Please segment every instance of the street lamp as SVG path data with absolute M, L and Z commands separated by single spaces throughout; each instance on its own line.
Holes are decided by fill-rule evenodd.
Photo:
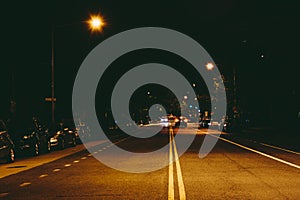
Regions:
M 101 32 L 103 28 L 106 24 L 103 18 L 103 17 L 98 14 L 96 15 L 90 15 L 90 19 L 87 22 L 89 26 L 89 28 L 91 31 L 92 32 Z
M 233 71 L 233 109 L 235 113 L 237 110 L 237 93 L 236 76 L 236 69 L 234 66 Z M 209 62 L 205 65 L 205 66 L 208 71 L 212 71 L 214 69 L 215 65 L 213 63 Z M 219 83 L 215 81 L 215 86 L 218 87 L 219 87 Z M 225 76 L 221 75 L 222 80 L 225 78 L 223 77 Z M 264 57 L 262 53 L 262 58 Z
M 46 101 L 51 101 L 52 113 L 52 123 L 56 122 L 55 121 L 55 104 L 56 100 L 55 95 L 55 88 L 54 69 L 54 28 L 56 27 L 52 26 L 51 35 L 51 98 L 46 98 Z M 90 15 L 90 19 L 86 22 L 89 24 L 89 28 L 91 31 L 92 32 L 98 31 L 102 31 L 103 27 L 105 26 L 105 22 L 102 17 L 98 14 L 99 15 Z
M 206 64 L 206 69 L 210 71 L 213 70 L 214 66 L 215 67 L 213 63 L 209 62 Z

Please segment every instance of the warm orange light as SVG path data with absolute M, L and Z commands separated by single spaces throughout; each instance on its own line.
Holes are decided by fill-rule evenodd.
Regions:
M 210 62 L 209 61 L 206 65 L 206 69 L 209 70 L 213 70 L 214 66 L 214 64 Z
M 102 18 L 99 14 L 97 15 L 90 15 L 90 19 L 87 22 L 91 31 L 94 32 L 101 32 L 104 26 L 105 26 L 105 22 L 103 18 L 103 16 Z

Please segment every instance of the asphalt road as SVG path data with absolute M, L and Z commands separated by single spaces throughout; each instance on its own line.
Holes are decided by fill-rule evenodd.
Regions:
M 7 199 L 300 199 L 300 153 L 277 147 L 245 140 L 231 139 L 229 135 L 223 135 L 214 148 L 205 158 L 200 159 L 198 153 L 204 138 L 207 134 L 205 129 L 198 132 L 193 143 L 180 159 L 161 169 L 152 172 L 142 173 L 126 173 L 108 167 L 100 162 L 81 145 L 61 151 L 57 151 L 34 158 L 22 158 L 11 164 L 0 164 L 0 198 Z M 178 158 L 176 142 L 172 138 L 175 133 L 166 131 L 155 136 L 142 141 L 131 137 L 116 139 L 118 146 L 128 150 L 141 153 L 150 152 L 163 146 L 172 140 L 167 152 L 161 156 L 165 159 Z M 99 141 L 92 144 L 97 155 L 109 150 L 111 146 L 105 141 Z M 184 133 L 188 138 L 195 132 L 195 128 L 187 128 Z M 130 160 L 132 164 L 140 165 L 139 160 Z M 216 137 L 212 132 L 208 137 Z

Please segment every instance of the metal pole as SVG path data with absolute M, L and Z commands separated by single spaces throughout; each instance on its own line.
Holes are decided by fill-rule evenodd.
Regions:
M 234 107 L 238 106 L 237 105 L 237 98 L 236 83 L 236 69 L 234 66 L 233 73 L 233 77 L 234 91 Z
M 55 99 L 54 86 L 54 28 L 52 25 L 51 38 L 51 95 L 52 111 L 52 123 L 56 122 L 55 121 L 55 104 L 54 97 Z

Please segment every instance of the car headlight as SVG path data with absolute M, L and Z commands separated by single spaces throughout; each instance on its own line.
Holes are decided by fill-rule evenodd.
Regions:
M 24 135 L 23 138 L 25 140 L 29 139 L 33 136 L 31 135 Z
M 52 143 L 56 143 L 58 141 L 56 137 L 52 137 L 51 139 L 50 137 L 50 142 Z
M 25 135 L 24 137 L 23 135 L 23 139 L 25 139 L 25 140 L 29 138 L 29 136 Z

